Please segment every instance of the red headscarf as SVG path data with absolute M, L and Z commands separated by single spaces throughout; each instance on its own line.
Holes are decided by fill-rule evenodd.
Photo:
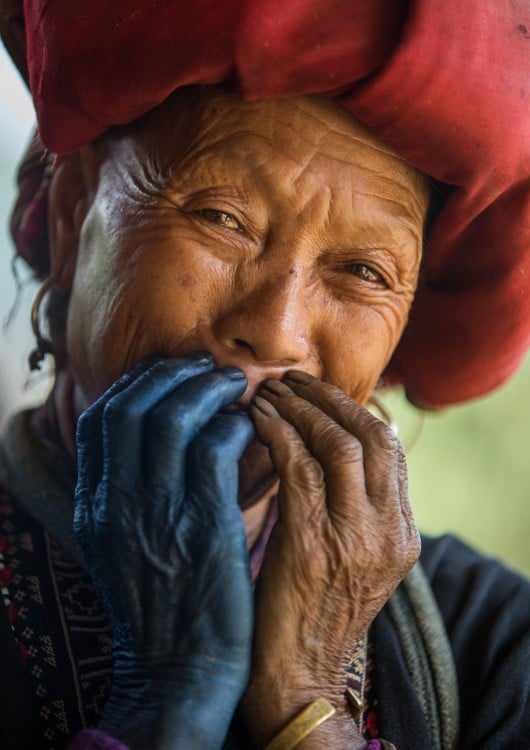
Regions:
M 394 150 L 431 177 L 452 187 L 427 239 L 422 282 L 406 330 L 386 373 L 391 380 L 404 383 L 413 401 L 435 407 L 476 397 L 496 387 L 514 371 L 530 345 L 530 8 L 527 0 L 409 0 L 89 0 L 24 0 L 29 76 L 42 140 L 49 150 L 61 154 L 88 142 L 113 125 L 129 122 L 157 105 L 179 86 L 196 83 L 222 83 L 248 99 L 304 93 L 323 93 L 334 97 Z

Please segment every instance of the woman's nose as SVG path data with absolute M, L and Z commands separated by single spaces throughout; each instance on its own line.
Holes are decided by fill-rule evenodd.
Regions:
M 296 367 L 307 361 L 311 355 L 311 309 L 308 303 L 307 292 L 299 273 L 293 268 L 272 278 L 268 278 L 252 283 L 239 279 L 240 292 L 236 292 L 227 310 L 218 316 L 213 327 L 213 333 L 218 343 L 233 355 L 250 359 L 257 363 L 288 367 Z

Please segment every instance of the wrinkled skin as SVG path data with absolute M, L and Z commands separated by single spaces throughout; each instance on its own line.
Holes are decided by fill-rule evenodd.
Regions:
M 324 695 L 338 710 L 338 715 L 314 732 L 303 747 L 356 747 L 354 735 L 348 740 L 351 722 L 344 700 L 344 679 L 357 639 L 361 638 L 391 593 L 415 560 L 420 547 L 408 500 L 406 466 L 402 448 L 390 429 L 338 389 L 298 371 L 288 372 L 283 382 L 265 381 L 251 410 L 259 437 L 269 448 L 280 478 L 280 519 L 272 534 L 257 587 L 257 621 L 252 678 L 243 704 L 258 748 L 293 715 L 293 703 L 299 711 L 317 695 Z
M 406 474 L 401 448 L 391 433 L 363 409 L 403 331 L 417 283 L 428 191 L 420 175 L 375 140 L 333 102 L 313 97 L 243 103 L 214 89 L 176 95 L 137 124 L 117 131 L 59 162 L 52 185 L 49 217 L 53 268 L 62 290 L 71 290 L 67 337 L 69 369 L 59 374 L 55 397 L 72 386 L 78 413 L 98 400 L 120 376 L 145 357 L 182 358 L 199 349 L 213 354 L 221 394 L 227 393 L 225 366 L 241 368 L 247 387 L 229 400 L 251 416 L 257 435 L 239 462 L 240 489 L 229 483 L 221 496 L 232 510 L 238 494 L 249 544 L 258 532 L 278 478 L 280 514 L 258 582 L 251 678 L 240 711 L 257 748 L 262 746 L 307 703 L 322 693 L 337 707 L 337 713 L 298 746 L 354 749 L 363 744 L 344 706 L 344 673 L 352 648 L 418 555 L 419 546 L 406 495 Z M 100 474 L 89 492 L 82 486 L 78 531 L 112 622 L 131 619 L 125 629 L 145 635 L 136 642 L 138 679 L 148 670 L 154 641 L 137 619 L 161 617 L 173 629 L 165 659 L 170 666 L 185 623 L 187 641 L 201 641 L 203 630 L 197 611 L 204 606 L 206 619 L 229 602 L 235 593 L 229 584 L 193 601 L 183 594 L 179 601 L 190 614 L 174 621 L 166 613 L 175 600 L 173 587 L 150 586 L 151 567 L 141 544 L 130 542 L 138 561 L 125 605 L 116 606 L 116 571 L 86 529 L 92 506 L 123 508 L 122 497 Z M 152 428 L 159 394 L 152 379 L 140 412 L 123 396 L 121 425 L 131 425 L 142 438 L 131 451 L 126 429 L 111 431 L 93 407 L 81 421 L 78 450 L 81 456 L 111 449 L 135 467 L 126 494 L 135 498 L 135 525 L 149 523 L 152 494 L 145 492 L 146 458 L 139 445 L 166 446 L 165 432 Z M 214 543 L 220 528 L 210 523 L 210 484 L 204 479 L 204 502 L 199 553 L 192 558 L 198 581 L 217 566 L 239 570 L 243 552 Z M 160 737 L 155 727 L 179 724 L 184 738 L 198 706 L 172 714 L 161 697 L 141 719 L 156 741 L 147 747 L 180 747 L 178 738 Z M 147 479 L 150 487 L 166 487 L 165 507 L 187 504 L 186 484 L 168 483 L 172 462 L 164 468 L 157 464 Z M 124 711 L 142 711 L 142 702 L 127 704 L 116 675 L 106 726 L 117 726 Z M 117 557 L 125 554 L 128 512 L 113 515 Z M 194 747 L 220 747 L 227 716 Z M 213 389 L 213 407 L 200 424 L 207 432 L 226 400 Z M 179 398 L 180 384 L 167 402 L 182 422 L 191 406 Z M 190 460 L 185 441 L 173 440 L 175 464 L 182 467 Z M 163 534 L 158 554 L 165 563 L 178 560 Z M 245 679 L 235 686 L 226 680 L 230 706 L 245 688 Z M 227 472 L 235 472 L 237 450 L 227 458 Z M 217 436 L 212 455 L 223 456 L 223 441 Z M 193 477 L 193 491 L 200 497 L 201 478 Z M 144 747 L 136 736 L 125 737 L 132 747 Z M 227 652 L 234 634 L 226 632 Z
M 101 726 L 120 736 L 125 726 L 132 746 L 174 746 L 173 738 L 178 735 L 179 747 L 206 747 L 226 733 L 249 673 L 253 618 L 251 585 L 244 527 L 237 503 L 237 463 L 254 430 L 247 414 L 215 414 L 239 397 L 247 385 L 240 369 L 216 370 L 212 357 L 206 354 L 175 360 L 142 363 L 117 381 L 78 421 L 78 480 L 75 498 L 74 529 L 87 559 L 92 580 L 108 613 L 113 636 L 114 678 Z M 172 707 L 195 701 L 194 723 L 186 730 L 186 720 Z M 206 707 L 202 698 L 205 684 L 219 691 L 219 699 Z M 146 712 L 157 716 L 154 723 L 145 720 Z M 129 461 L 141 453 L 143 461 Z

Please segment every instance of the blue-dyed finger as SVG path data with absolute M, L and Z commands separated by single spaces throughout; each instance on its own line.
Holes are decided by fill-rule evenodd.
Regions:
M 145 437 L 145 479 L 148 486 L 157 488 L 163 492 L 172 492 L 172 488 L 183 482 L 187 446 L 222 408 L 236 402 L 243 394 L 247 386 L 247 381 L 242 371 L 235 368 L 223 368 L 196 378 L 185 383 L 170 396 L 159 403 L 150 413 L 147 421 L 148 427 Z
M 215 369 L 215 364 L 212 356 L 205 352 L 197 352 L 186 357 L 160 361 L 145 371 L 132 383 L 109 399 L 105 405 L 103 416 L 103 434 L 104 474 L 116 484 L 123 486 L 131 483 L 142 469 L 142 456 L 143 434 L 146 415 L 184 382 Z
M 254 436 L 255 432 L 252 422 L 247 414 L 222 414 L 212 420 L 190 446 L 188 453 L 187 494 L 189 503 L 195 502 L 198 513 L 207 513 L 211 522 L 223 524 L 234 518 L 234 513 L 239 517 L 238 500 L 238 462 Z
M 103 467 L 102 422 L 103 414 L 108 401 L 126 389 L 149 368 L 156 361 L 152 356 L 136 364 L 131 370 L 123 375 L 95 402 L 83 412 L 78 420 L 76 438 L 78 473 L 78 486 L 88 491 L 93 492 L 101 478 Z
M 73 532 L 84 554 L 92 545 L 93 532 L 92 515 L 92 511 L 89 494 L 86 490 L 77 489 L 75 494 L 74 503 Z
M 123 375 L 92 405 L 79 418 L 77 428 L 77 455 L 78 473 L 77 484 L 74 499 L 74 511 L 73 528 L 74 534 L 88 562 L 93 544 L 94 527 L 93 510 L 93 497 L 102 475 L 103 467 L 102 418 L 107 401 L 124 390 L 157 361 L 158 358 L 150 357 L 136 364 L 131 370 Z

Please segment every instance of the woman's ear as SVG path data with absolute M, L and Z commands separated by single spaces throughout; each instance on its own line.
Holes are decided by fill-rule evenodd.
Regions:
M 77 260 L 80 235 L 83 224 L 97 189 L 99 166 L 99 161 L 94 145 L 89 145 L 56 159 L 50 187 L 48 205 L 48 229 L 50 260 L 50 274 L 54 279 L 54 285 L 64 292 L 69 292 L 73 282 Z

